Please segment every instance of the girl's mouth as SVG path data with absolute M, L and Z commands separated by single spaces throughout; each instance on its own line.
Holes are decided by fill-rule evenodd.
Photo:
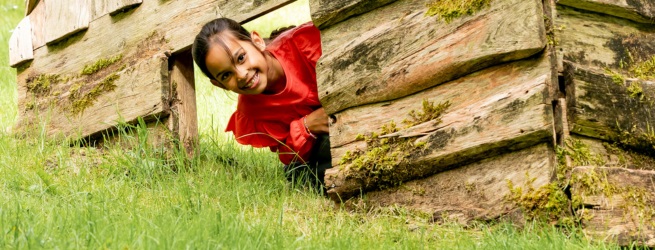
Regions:
M 250 80 L 242 89 L 246 90 L 250 89 L 254 89 L 259 83 L 259 74 L 257 71 L 252 78 Z

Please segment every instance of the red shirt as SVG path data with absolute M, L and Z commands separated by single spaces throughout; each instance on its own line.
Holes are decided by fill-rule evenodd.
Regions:
M 277 152 L 281 161 L 285 164 L 308 161 L 314 140 L 307 132 L 304 126 L 303 117 L 321 107 L 318 97 L 316 77 L 316 64 L 322 53 L 321 48 L 320 31 L 310 22 L 280 34 L 266 49 L 281 63 L 286 77 L 286 88 L 279 93 L 271 95 L 262 94 L 254 95 L 239 95 L 237 109 L 230 118 L 226 130 L 234 133 L 238 143 L 255 147 L 269 147 L 273 152 Z

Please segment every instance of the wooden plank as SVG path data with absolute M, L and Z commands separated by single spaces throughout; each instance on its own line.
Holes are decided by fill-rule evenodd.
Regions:
M 176 138 L 179 138 L 181 144 L 186 150 L 189 155 L 192 155 L 196 148 L 198 136 L 198 124 L 196 102 L 196 98 L 193 59 L 190 50 L 172 57 L 172 68 L 170 73 L 171 89 L 171 117 L 169 126 L 170 130 L 174 133 Z
M 433 215 L 436 221 L 440 220 L 442 216 L 446 216 L 449 221 L 456 221 L 464 225 L 473 220 L 479 220 L 488 221 L 508 214 L 517 208 L 508 202 L 506 196 L 510 194 L 508 181 L 519 187 L 527 190 L 529 186 L 536 189 L 549 183 L 552 172 L 555 168 L 554 163 L 555 153 L 546 142 L 532 147 L 496 156 L 427 177 L 423 179 L 410 181 L 397 188 L 366 193 L 366 198 L 360 201 L 371 207 L 380 207 L 399 206 Z M 348 201 L 357 202 L 361 200 Z
M 78 32 L 88 29 L 90 21 L 89 0 L 60 0 L 56 2 L 46 4 L 46 17 L 44 25 L 45 25 L 45 36 L 46 44 L 52 44 Z
M 116 123 L 117 105 L 130 105 L 129 111 L 121 111 L 120 116 L 124 121 L 134 121 L 138 116 L 166 115 L 169 111 L 169 88 L 168 69 L 149 62 L 150 68 L 133 69 L 142 62 L 149 61 L 154 57 L 166 57 L 167 52 L 175 53 L 190 48 L 195 36 L 203 24 L 216 18 L 217 14 L 234 18 L 238 21 L 260 14 L 285 2 L 281 0 L 261 1 L 257 0 L 224 2 L 222 6 L 217 6 L 215 0 L 199 0 L 194 2 L 176 1 L 146 1 L 129 15 L 121 16 L 120 22 L 116 22 L 115 17 L 105 15 L 91 23 L 92 28 L 61 43 L 35 49 L 35 59 L 29 67 L 18 72 L 18 95 L 20 112 L 18 126 L 18 130 L 34 120 L 48 121 L 49 135 L 62 134 L 78 137 L 85 137 L 111 127 Z M 115 57 L 122 53 L 122 58 L 116 65 L 127 65 L 126 71 L 135 70 L 142 74 L 166 80 L 159 80 L 159 89 L 155 91 L 156 83 L 148 78 L 135 78 L 130 81 L 121 81 L 130 78 L 121 76 L 115 90 L 106 95 L 112 97 L 106 99 L 102 96 L 82 113 L 83 121 L 79 123 L 71 122 L 66 117 L 77 117 L 66 110 L 57 110 L 59 119 L 46 119 L 47 111 L 46 98 L 40 97 L 35 102 L 27 87 L 27 80 L 35 76 L 53 74 L 57 74 L 63 77 L 76 79 L 85 65 L 92 65 L 100 60 Z M 50 93 L 65 94 L 75 82 L 65 82 L 59 87 L 53 87 Z M 131 92 L 135 90 L 148 91 L 138 95 Z M 229 14 L 240 13 L 233 16 Z
M 648 149 L 653 144 L 652 133 L 655 122 L 655 113 L 653 113 L 653 100 L 655 100 L 655 83 L 636 79 L 627 79 L 617 82 L 613 75 L 602 71 L 591 70 L 575 64 L 567 63 L 565 68 L 567 87 L 568 118 L 571 133 L 621 143 L 639 148 Z
M 576 8 L 595 12 L 619 17 L 629 19 L 638 22 L 651 24 L 655 24 L 655 3 L 651 0 L 559 0 L 558 4 L 564 5 Z
M 20 64 L 27 61 L 34 59 L 32 41 L 32 32 L 31 25 L 29 17 L 24 17 L 14 30 L 9 40 L 9 62 L 10 66 L 15 67 Z
M 136 7 L 142 3 L 142 0 L 94 0 L 90 2 L 91 20 L 95 20 L 106 14 L 113 15 L 130 8 Z
M 655 159 L 647 155 L 627 149 L 618 145 L 592 138 L 580 136 L 572 135 L 571 139 L 575 140 L 587 150 L 589 154 L 589 158 L 601 163 L 600 165 L 608 167 L 616 167 L 641 170 L 655 170 Z M 579 164 L 574 166 L 584 166 L 590 164 Z
M 630 246 L 634 243 L 639 246 L 655 247 L 655 171 L 641 170 L 636 170 L 621 168 L 585 166 L 573 168 L 571 182 L 571 191 L 577 213 L 583 220 L 584 230 L 586 234 L 597 240 L 614 241 L 623 246 Z
M 379 0 L 375 1 L 361 0 L 309 0 L 310 7 L 313 24 L 321 29 L 329 27 L 352 16 L 362 14 L 395 1 L 397 0 Z
M 404 126 L 402 120 L 409 119 L 411 110 L 421 110 L 423 100 L 435 103 L 451 102 L 451 106 L 446 111 L 441 118 L 441 123 L 432 120 L 403 129 L 390 136 L 410 137 L 415 145 L 424 144 L 422 149 L 412 149 L 408 157 L 392 169 L 395 180 L 403 182 L 446 170 L 456 165 L 481 159 L 511 150 L 517 150 L 546 141 L 553 141 L 553 110 L 548 91 L 553 68 L 547 55 L 537 59 L 521 61 L 506 65 L 494 67 L 430 89 L 394 101 L 355 107 L 334 115 L 336 121 L 331 126 L 331 138 L 333 166 L 326 174 L 326 184 L 330 195 L 336 199 L 343 199 L 361 192 L 375 189 L 382 185 L 379 180 L 351 177 L 360 173 L 356 166 L 357 160 L 342 160 L 349 155 L 359 151 L 368 152 L 376 148 L 369 149 L 366 141 L 360 139 L 360 134 L 366 136 L 373 132 L 381 133 L 383 124 L 393 122 L 400 127 Z
M 542 50 L 546 44 L 542 5 L 540 0 L 500 0 L 491 2 L 491 6 L 472 16 L 468 16 L 457 19 L 448 24 L 440 22 L 436 17 L 424 16 L 427 9 L 423 1 L 398 1 L 359 16 L 354 17 L 322 31 L 323 55 L 317 66 L 317 76 L 320 99 L 327 113 L 332 114 L 350 107 L 400 98 L 408 95 L 490 66 L 531 56 Z
M 618 72 L 627 71 L 637 63 L 650 60 L 655 54 L 655 26 L 635 23 L 624 19 L 576 10 L 565 6 L 558 5 L 558 16 L 556 20 L 558 47 L 563 51 L 563 59 L 587 68 L 602 71 L 609 69 Z
M 46 8 L 45 10 L 46 1 L 39 1 L 39 2 L 32 12 L 31 12 L 29 16 L 32 28 L 32 45 L 34 50 L 35 50 L 45 45 L 45 28 Z
M 37 5 L 39 2 L 43 2 L 44 1 L 34 0 L 25 0 L 25 16 L 28 16 L 33 10 Z

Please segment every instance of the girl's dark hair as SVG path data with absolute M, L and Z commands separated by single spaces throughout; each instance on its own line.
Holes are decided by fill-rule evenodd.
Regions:
M 215 79 L 208 70 L 206 63 L 206 57 L 211 47 L 214 43 L 219 45 L 224 48 L 231 58 L 231 53 L 227 46 L 218 34 L 219 34 L 225 31 L 230 32 L 239 40 L 247 41 L 251 41 L 250 33 L 237 22 L 228 18 L 219 18 L 205 24 L 195 39 L 192 48 L 192 55 L 195 62 L 204 74 L 211 79 Z M 234 58 L 231 59 L 234 64 Z

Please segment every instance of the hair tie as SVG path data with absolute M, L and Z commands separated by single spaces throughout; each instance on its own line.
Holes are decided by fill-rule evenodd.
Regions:
M 306 130 L 306 131 L 312 138 L 317 139 L 317 136 L 312 133 L 309 129 L 306 122 L 306 114 L 303 118 L 303 123 L 304 127 Z

